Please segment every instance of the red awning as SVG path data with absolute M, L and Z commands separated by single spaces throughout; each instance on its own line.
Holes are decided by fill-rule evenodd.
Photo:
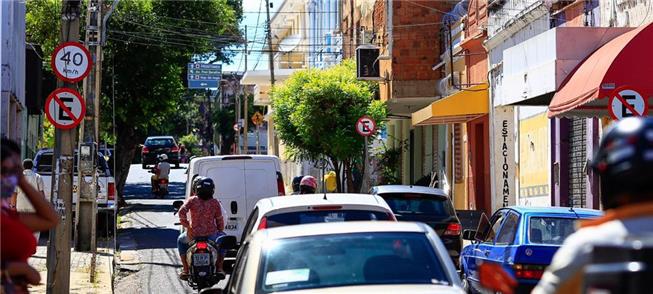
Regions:
M 653 22 L 623 34 L 607 43 L 594 52 L 582 62 L 560 87 L 554 96 L 549 106 L 548 117 L 563 116 L 600 117 L 609 115 L 607 107 L 609 95 L 617 88 L 626 87 L 634 89 L 647 98 L 649 105 L 653 107 L 651 100 L 653 93 Z

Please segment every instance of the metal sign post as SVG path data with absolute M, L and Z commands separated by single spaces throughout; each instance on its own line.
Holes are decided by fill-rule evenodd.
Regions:
M 262 125 L 264 121 L 264 117 L 261 113 L 257 111 L 252 117 L 251 119 L 254 124 L 255 124 L 256 128 L 256 154 L 260 154 L 260 125 Z
M 376 123 L 373 119 L 366 115 L 361 116 L 357 122 L 355 127 L 358 134 L 364 137 L 364 155 L 363 178 L 364 182 L 367 179 L 368 171 L 368 137 L 373 135 L 376 131 Z M 366 190 L 364 183 L 361 187 L 361 190 Z

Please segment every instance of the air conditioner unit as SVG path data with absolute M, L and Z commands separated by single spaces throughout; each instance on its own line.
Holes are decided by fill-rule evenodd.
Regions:
M 357 79 L 362 80 L 379 80 L 380 78 L 379 64 L 378 60 L 380 55 L 380 49 L 378 46 L 366 45 L 362 45 L 364 46 L 359 46 L 356 50 Z

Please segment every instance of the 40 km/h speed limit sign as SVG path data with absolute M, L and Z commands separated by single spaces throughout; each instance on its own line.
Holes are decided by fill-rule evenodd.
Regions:
M 66 42 L 59 45 L 53 52 L 51 58 L 51 66 L 57 77 L 61 80 L 72 83 L 78 82 L 85 78 L 89 74 L 92 64 L 90 54 L 86 48 L 80 44 L 75 42 Z

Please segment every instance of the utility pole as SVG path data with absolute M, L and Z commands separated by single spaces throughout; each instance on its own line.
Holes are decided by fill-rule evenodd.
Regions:
M 245 95 L 244 86 L 239 84 L 241 91 L 241 96 L 244 100 L 243 121 L 244 121 L 243 126 L 244 131 L 243 138 L 243 145 L 244 153 L 247 154 L 249 153 L 248 140 L 248 97 Z M 247 47 L 248 49 L 247 36 L 247 26 L 245 26 L 245 53 L 244 57 L 245 59 L 245 68 L 247 71 L 247 57 L 248 53 Z
M 213 112 L 212 111 L 211 92 L 210 89 L 206 89 L 207 100 L 208 106 L 208 129 L 209 145 L 208 143 L 209 149 L 209 155 L 215 155 L 214 152 L 214 142 L 213 133 L 212 116 Z
M 270 80 L 271 88 L 274 87 L 275 82 L 274 67 L 274 59 L 273 61 L 274 56 L 273 52 L 271 27 L 270 12 L 270 0 L 266 0 L 266 4 L 267 24 L 267 30 L 268 48 L 269 60 L 270 76 Z
M 65 130 L 56 128 L 55 133 L 55 144 L 53 161 L 52 178 L 51 201 L 61 215 L 61 220 L 55 229 L 50 230 L 47 254 L 47 267 L 48 271 L 46 293 L 50 294 L 57 293 L 68 293 L 70 286 L 70 245 L 72 226 L 72 202 L 73 170 L 73 160 L 76 128 Z M 77 42 L 79 38 L 79 21 L 81 1 L 63 0 L 62 11 L 62 26 L 61 42 Z M 76 83 L 67 83 L 57 80 L 57 87 L 76 88 Z
M 235 107 L 236 121 L 234 125 L 239 126 L 234 128 L 235 134 L 235 154 L 241 154 L 240 139 L 240 133 L 241 127 L 240 129 L 241 108 L 241 96 L 238 92 L 237 94 L 236 92 Z
M 91 251 L 93 255 L 91 266 L 91 282 L 94 278 L 94 262 L 96 250 L 97 190 L 97 168 L 98 136 L 96 127 L 99 103 L 102 50 L 100 36 L 102 24 L 102 0 L 90 0 L 87 7 L 85 44 L 91 55 L 93 66 L 88 76 L 84 81 L 83 86 L 84 97 L 86 101 L 87 109 L 85 119 L 82 121 L 79 136 L 78 159 L 78 178 L 79 196 L 77 201 L 75 247 L 76 251 Z

